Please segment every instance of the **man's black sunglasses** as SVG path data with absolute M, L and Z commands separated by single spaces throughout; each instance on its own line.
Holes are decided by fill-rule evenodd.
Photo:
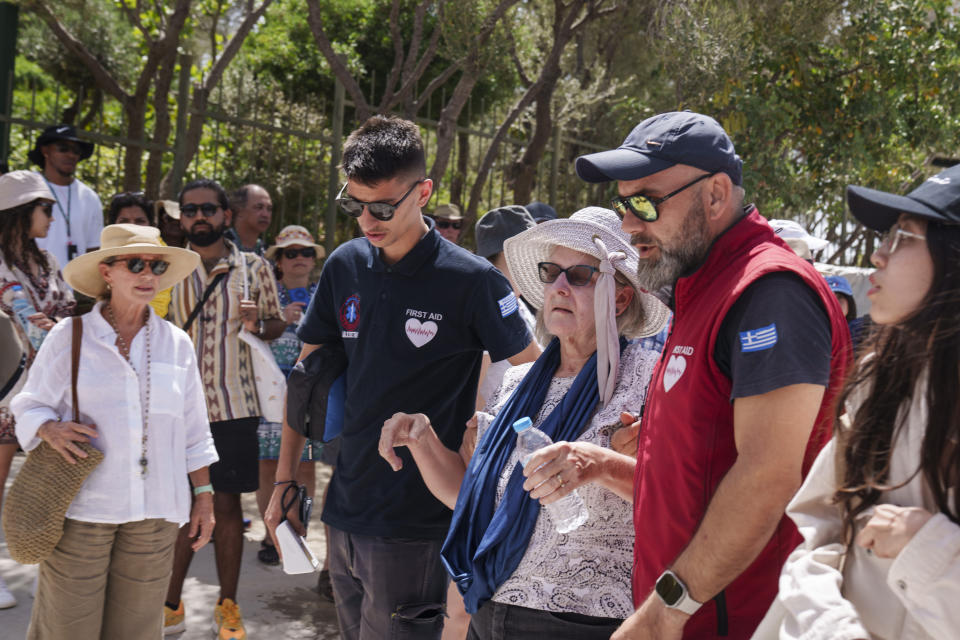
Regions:
M 151 272 L 155 275 L 159 276 L 165 273 L 170 263 L 161 259 L 148 260 L 138 257 L 125 258 L 127 259 L 109 258 L 103 261 L 106 265 L 112 265 L 116 263 L 123 263 L 129 271 L 134 274 L 138 274 L 142 272 L 147 265 L 149 265 Z
M 372 216 L 381 221 L 390 221 L 394 215 L 396 210 L 401 204 L 414 190 L 417 186 L 425 181 L 425 179 L 420 179 L 414 183 L 406 193 L 396 202 L 392 204 L 384 202 L 366 202 L 358 200 L 346 194 L 347 185 L 345 184 L 336 198 L 337 203 L 344 213 L 352 217 L 359 218 L 362 214 L 364 207 L 366 207 Z
M 180 206 L 180 210 L 181 216 L 188 218 L 194 218 L 199 210 L 205 218 L 211 218 L 216 215 L 220 208 L 219 204 L 211 203 L 203 203 L 201 204 L 185 204 Z
M 625 196 L 618 196 L 611 199 L 611 203 L 614 210 L 622 220 L 628 212 L 645 222 L 655 222 L 659 217 L 658 206 L 667 200 L 706 178 L 713 176 L 717 172 L 702 175 L 661 198 L 656 198 L 640 194 Z
M 554 282 L 559 278 L 560 274 L 565 274 L 568 283 L 572 286 L 585 286 L 591 283 L 594 272 L 599 272 L 598 268 L 588 265 L 575 265 L 565 268 L 555 263 L 549 262 L 541 262 L 537 264 L 541 282 L 549 284 Z
M 311 258 L 316 258 L 316 250 L 312 247 L 304 247 L 299 249 L 293 248 L 287 248 L 282 251 L 283 256 L 288 259 L 294 259 L 298 257 Z

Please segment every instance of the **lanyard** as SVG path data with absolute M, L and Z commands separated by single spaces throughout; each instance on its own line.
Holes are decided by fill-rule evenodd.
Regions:
M 66 224 L 67 237 L 68 243 L 71 240 L 70 217 L 72 206 L 72 186 L 73 182 L 67 186 L 68 190 L 68 203 L 65 211 L 52 184 L 44 177 L 44 179 L 50 188 L 51 193 L 53 194 L 58 207 L 65 220 Z

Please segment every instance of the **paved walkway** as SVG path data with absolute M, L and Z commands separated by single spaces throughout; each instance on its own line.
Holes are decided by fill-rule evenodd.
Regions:
M 250 640 L 282 639 L 299 640 L 303 639 L 334 640 L 339 639 L 334 606 L 320 600 L 315 592 L 316 574 L 292 576 L 284 574 L 280 567 L 267 567 L 255 558 L 264 532 L 256 505 L 255 494 L 244 494 L 243 504 L 245 515 L 254 521 L 246 535 L 243 565 L 240 581 L 239 600 Z M 213 546 L 209 544 L 196 555 L 185 584 L 184 597 L 188 630 L 173 640 L 207 640 L 212 637 L 212 615 L 218 592 Z M 3 534 L 0 530 L 0 572 L 18 600 L 18 605 L 12 609 L 0 610 L 0 640 L 18 640 L 25 637 L 29 623 L 36 566 L 18 565 L 10 559 Z M 321 559 L 326 545 L 319 517 L 309 531 L 308 542 L 316 555 Z M 330 467 L 318 464 L 317 496 L 321 495 L 330 475 Z M 11 480 L 23 462 L 23 455 L 17 455 L 10 476 Z

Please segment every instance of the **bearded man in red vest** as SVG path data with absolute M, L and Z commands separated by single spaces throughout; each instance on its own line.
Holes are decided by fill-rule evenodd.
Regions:
M 850 337 L 844 317 L 824 278 L 782 242 L 753 205 L 744 205 L 742 162 L 726 132 L 713 118 L 690 112 L 670 112 L 640 122 L 619 148 L 577 158 L 578 176 L 589 182 L 616 181 L 619 195 L 611 201 L 640 256 L 638 276 L 646 288 L 663 296 L 674 311 L 672 327 L 651 384 L 639 429 L 634 489 L 635 550 L 633 596 L 637 610 L 614 635 L 615 640 L 693 638 L 750 638 L 777 592 L 780 567 L 802 538 L 783 511 L 832 431 L 832 403 L 849 363 Z

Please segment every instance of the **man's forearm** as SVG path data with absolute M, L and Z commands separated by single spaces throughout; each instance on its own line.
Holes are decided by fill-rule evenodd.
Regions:
M 277 468 L 275 481 L 283 481 L 294 480 L 306 441 L 306 437 L 294 430 L 284 421 L 282 429 L 280 449 L 278 455 Z
M 746 461 L 738 460 L 720 483 L 707 509 L 705 517 L 688 545 L 670 568 L 686 583 L 692 597 L 701 603 L 712 598 L 741 574 L 757 557 L 769 540 L 783 516 L 787 504 L 799 486 L 800 477 L 791 478 L 767 469 L 758 469 Z

